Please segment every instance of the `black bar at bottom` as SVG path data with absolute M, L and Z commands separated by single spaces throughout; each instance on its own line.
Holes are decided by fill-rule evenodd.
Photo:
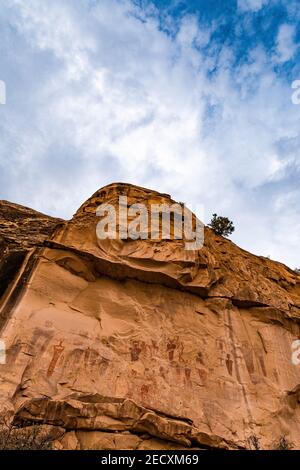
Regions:
M 40 469 L 42 464 L 58 467 L 61 465 L 72 465 L 87 468 L 106 468 L 116 465 L 126 468 L 137 468 L 141 466 L 153 466 L 162 465 L 166 467 L 173 466 L 190 466 L 190 468 L 207 468 L 202 466 L 214 463 L 222 466 L 235 467 L 247 464 L 247 466 L 256 465 L 257 463 L 270 464 L 274 461 L 277 466 L 281 464 L 285 466 L 299 463 L 300 455 L 300 451 L 213 451 L 205 450 L 201 451 L 10 451 L 0 451 L 0 464 L 3 469 L 5 464 L 30 464 L 31 468 L 37 464 Z

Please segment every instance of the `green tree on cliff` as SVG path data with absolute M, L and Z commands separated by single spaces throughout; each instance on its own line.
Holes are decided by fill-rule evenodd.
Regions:
M 217 214 L 213 214 L 213 216 L 209 225 L 208 226 L 216 233 L 222 236 L 227 237 L 232 234 L 235 230 L 235 228 L 232 221 L 231 221 L 226 217 L 218 216 Z

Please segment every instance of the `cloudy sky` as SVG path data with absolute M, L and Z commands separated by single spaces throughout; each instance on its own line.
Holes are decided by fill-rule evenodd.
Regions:
M 69 218 L 83 201 L 99 188 L 114 181 L 130 182 L 171 194 L 177 200 L 204 205 L 206 223 L 214 212 L 231 217 L 237 229 L 232 239 L 245 249 L 286 263 L 293 268 L 300 267 L 300 106 L 292 103 L 292 82 L 300 78 L 300 8 L 297 0 L 6 0 L 0 5 L 0 80 L 6 81 L 7 105 L 0 105 L 0 198 L 24 204 L 49 214 Z

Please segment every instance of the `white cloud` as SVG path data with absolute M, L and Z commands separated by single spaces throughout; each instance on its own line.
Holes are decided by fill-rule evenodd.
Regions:
M 197 47 L 209 43 L 210 31 L 201 27 L 192 16 L 184 17 L 176 37 L 169 36 L 161 30 L 153 7 L 150 15 L 144 14 L 141 22 L 139 12 L 129 0 L 102 0 L 92 8 L 89 0 L 70 1 L 7 0 L 4 16 L 11 26 L 6 33 L 12 40 L 5 64 L 14 80 L 10 85 L 10 103 L 1 109 L 0 133 L 2 137 L 0 145 L 0 181 L 5 197 L 57 215 L 69 217 L 83 201 L 102 185 L 119 179 L 170 193 L 179 200 L 204 203 L 208 217 L 213 211 L 222 212 L 234 219 L 237 227 L 236 240 L 246 248 L 284 260 L 293 266 L 296 252 L 299 260 L 300 251 L 292 233 L 287 231 L 299 218 L 299 205 L 285 211 L 285 216 L 279 217 L 276 204 L 281 191 L 280 187 L 267 194 L 263 189 L 284 180 L 289 167 L 298 160 L 297 146 L 289 145 L 288 154 L 279 149 L 281 140 L 292 142 L 299 134 L 299 109 L 291 104 L 289 89 L 278 80 L 264 51 L 257 47 L 250 56 L 250 63 L 232 70 L 233 52 L 226 46 L 216 58 L 200 52 Z M 256 235 L 250 237 L 249 225 L 258 227 Z M 215 76 L 209 78 L 207 72 L 215 67 Z
M 295 32 L 295 26 L 287 24 L 282 24 L 279 29 L 277 39 L 277 50 L 276 50 L 279 62 L 285 62 L 291 59 L 294 55 L 296 51 L 297 47 L 294 41 Z
M 270 0 L 238 0 L 238 8 L 242 11 L 251 11 L 255 12 L 258 11 L 264 6 L 270 2 Z

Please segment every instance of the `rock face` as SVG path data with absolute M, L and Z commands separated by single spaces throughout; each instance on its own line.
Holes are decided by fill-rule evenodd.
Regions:
M 282 264 L 252 255 L 206 228 L 204 248 L 197 251 L 186 251 L 182 240 L 98 240 L 96 234 L 96 208 L 103 202 L 117 206 L 119 195 L 127 195 L 129 204 L 171 203 L 169 196 L 127 184 L 112 184 L 98 191 L 80 208 L 71 221 L 65 222 L 7 202 L 0 202 L 0 339 L 6 344 L 6 363 L 0 366 L 0 408 L 13 413 L 15 423 L 26 426 L 37 423 L 59 431 L 54 447 L 70 449 L 140 449 L 219 448 L 232 449 L 257 447 L 271 449 L 283 437 L 296 448 L 300 448 L 300 367 L 292 363 L 292 344 L 300 335 L 300 276 Z

